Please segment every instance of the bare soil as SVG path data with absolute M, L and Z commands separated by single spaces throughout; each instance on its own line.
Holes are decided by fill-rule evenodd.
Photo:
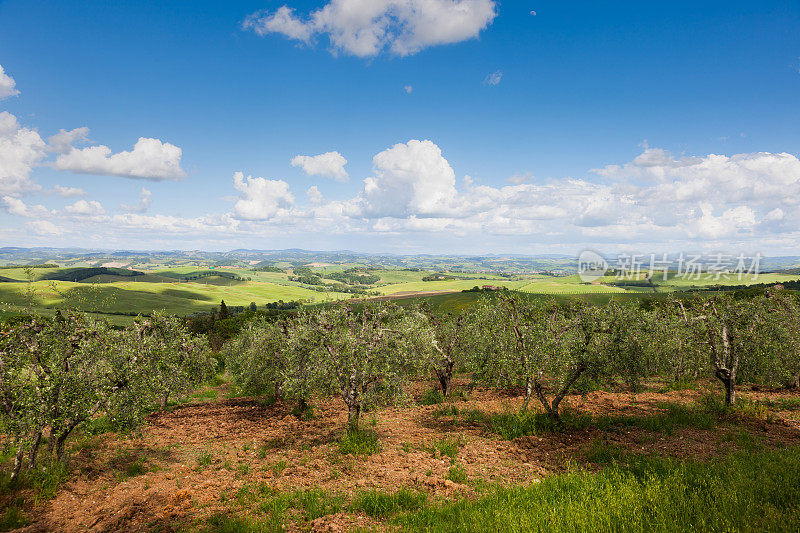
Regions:
M 270 405 L 255 399 L 231 399 L 184 405 L 168 412 L 152 414 L 139 437 L 106 434 L 83 441 L 72 451 L 73 476 L 61 486 L 56 497 L 29 512 L 35 521 L 23 531 L 167 531 L 186 528 L 217 511 L 225 511 L 240 488 L 262 482 L 280 491 L 317 487 L 333 492 L 351 494 L 371 487 L 392 493 L 402 486 L 445 498 L 474 495 L 474 482 L 529 484 L 576 463 L 591 468 L 599 468 L 587 461 L 587 450 L 599 441 L 642 454 L 656 453 L 677 458 L 709 458 L 736 450 L 738 445 L 731 433 L 744 429 L 757 435 L 764 446 L 800 444 L 800 424 L 792 412 L 773 412 L 768 416 L 726 420 L 712 430 L 678 428 L 670 434 L 655 433 L 628 426 L 606 431 L 593 428 L 578 431 L 551 433 L 505 441 L 477 426 L 449 423 L 432 415 L 440 406 L 409 406 L 386 408 L 363 416 L 364 427 L 375 421 L 374 431 L 380 436 L 381 451 L 363 458 L 340 454 L 338 444 L 347 418 L 341 400 L 333 399 L 317 403 L 312 420 L 299 420 L 291 414 L 292 405 L 278 402 Z M 696 391 L 675 391 L 663 393 L 645 392 L 639 394 L 596 392 L 567 398 L 570 408 L 593 413 L 643 416 L 656 412 L 664 402 L 694 402 L 701 393 Z M 475 389 L 467 400 L 448 403 L 462 409 L 477 408 L 488 412 L 519 409 L 522 398 L 496 391 Z M 447 479 L 452 460 L 429 451 L 432 442 L 442 438 L 460 439 L 463 443 L 455 461 L 465 469 L 469 482 L 462 484 Z M 311 525 L 313 531 L 338 531 L 379 525 L 367 517 L 340 513 L 315 520 Z M 785 391 L 742 392 L 742 396 L 763 399 L 790 395 Z M 417 397 L 433 384 L 419 382 L 412 387 Z

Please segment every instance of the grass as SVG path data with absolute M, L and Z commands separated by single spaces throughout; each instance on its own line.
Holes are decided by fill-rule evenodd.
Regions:
M 523 436 L 582 429 L 590 427 L 594 427 L 605 430 L 612 430 L 616 427 L 636 427 L 647 431 L 670 434 L 677 428 L 688 427 L 699 429 L 710 429 L 716 426 L 720 417 L 726 413 L 721 404 L 712 400 L 705 400 L 697 405 L 686 405 L 674 403 L 664 403 L 659 406 L 660 411 L 649 416 L 611 415 L 593 416 L 589 414 L 564 409 L 559 422 L 544 413 L 529 411 L 489 413 L 475 409 L 462 410 L 454 406 L 449 406 L 435 410 L 431 415 L 438 419 L 448 419 L 451 424 L 461 424 L 482 426 L 485 431 L 496 434 L 506 440 L 512 440 Z M 743 401 L 740 413 L 745 407 Z
M 466 443 L 463 436 L 460 435 L 456 437 L 447 436 L 442 438 L 431 441 L 430 444 L 423 445 L 422 449 L 436 456 L 437 454 L 443 457 L 449 457 L 453 461 L 454 461 L 459 451 Z
M 447 532 L 545 531 L 553 532 L 610 531 L 798 531 L 800 525 L 800 447 L 773 452 L 740 454 L 708 463 L 679 463 L 657 458 L 644 458 L 632 467 L 616 465 L 596 474 L 581 471 L 559 476 L 550 476 L 530 487 L 499 487 L 477 500 L 465 500 L 429 506 L 403 517 L 401 521 L 406 531 Z
M 431 388 L 426 391 L 423 395 L 420 402 L 421 404 L 426 406 L 435 405 L 439 404 L 445 401 L 445 397 L 439 388 Z
M 347 431 L 338 441 L 338 447 L 341 454 L 359 456 L 370 455 L 380 450 L 380 444 L 378 436 L 374 431 L 365 429 Z
M 464 484 L 467 480 L 467 475 L 466 471 L 464 467 L 458 464 L 453 464 L 449 469 L 447 479 L 455 483 Z
M 197 457 L 197 462 L 199 466 L 203 467 L 212 465 L 213 459 L 213 454 L 209 451 L 202 451 Z
M 426 494 L 404 489 L 391 493 L 374 490 L 358 492 L 351 496 L 316 489 L 280 492 L 263 483 L 242 488 L 236 496 L 236 504 L 250 517 L 236 516 L 237 511 L 214 515 L 194 530 L 250 533 L 284 530 L 291 527 L 307 530 L 309 522 L 322 516 L 339 513 L 367 515 L 391 527 L 410 532 L 589 532 L 621 531 L 628 532 L 665 531 L 798 531 L 800 524 L 800 447 L 768 451 L 749 451 L 706 462 L 683 462 L 651 456 L 638 456 L 625 464 L 625 453 L 615 447 L 598 441 L 590 449 L 598 463 L 611 465 L 598 473 L 575 469 L 567 474 L 547 476 L 534 485 L 490 486 L 477 498 L 461 498 L 454 500 L 431 500 Z

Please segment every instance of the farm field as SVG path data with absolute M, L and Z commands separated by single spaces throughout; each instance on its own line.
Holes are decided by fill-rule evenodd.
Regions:
M 566 400 L 571 417 L 562 429 L 540 429 L 524 435 L 507 434 L 514 427 L 496 424 L 515 417 L 522 399 L 512 391 L 471 389 L 465 379 L 457 380 L 456 397 L 448 402 L 424 405 L 431 382 L 414 382 L 408 387 L 412 400 L 405 406 L 377 409 L 366 414 L 369 431 L 378 441 L 365 449 L 349 448 L 343 433 L 346 415 L 339 400 L 317 400 L 310 419 L 295 418 L 290 404 L 240 396 L 231 384 L 219 379 L 161 412 L 153 412 L 139 435 L 123 435 L 95 428 L 77 435 L 70 446 L 71 463 L 51 484 L 35 490 L 50 491 L 35 504 L 18 509 L 19 523 L 29 523 L 23 531 L 277 531 L 283 529 L 305 531 L 507 531 L 523 520 L 532 530 L 572 531 L 576 522 L 584 530 L 625 519 L 635 531 L 648 530 L 653 520 L 692 529 L 703 516 L 706 530 L 770 527 L 770 517 L 781 517 L 783 531 L 796 526 L 800 456 L 800 396 L 791 393 L 743 391 L 743 408 L 729 412 L 715 411 L 703 385 L 691 390 L 670 390 L 656 381 L 634 396 L 627 391 L 572 394 Z M 647 502 L 647 493 L 663 498 L 660 519 Z M 725 502 L 725 514 L 701 505 L 706 497 Z M 688 501 L 682 495 L 698 478 L 705 482 Z M 758 474 L 760 491 L 744 481 Z M 533 510 L 547 501 L 552 513 Z M 729 483 L 730 493 L 720 491 L 721 483 Z
M 268 272 L 239 267 L 223 267 L 213 270 L 193 264 L 159 269 L 137 271 L 139 275 L 118 275 L 130 270 L 92 275 L 77 282 L 45 279 L 53 277 L 68 278 L 75 269 L 39 268 L 31 270 L 35 282 L 27 283 L 29 272 L 22 268 L 3 268 L 0 273 L 7 281 L 0 283 L 0 313 L 16 312 L 29 305 L 25 293 L 32 290 L 35 294 L 33 309 L 48 316 L 69 300 L 83 311 L 100 313 L 114 324 L 129 324 L 135 314 L 150 314 L 156 309 L 180 315 L 208 312 L 218 306 L 221 300 L 232 306 L 246 306 L 254 301 L 258 306 L 277 301 L 298 301 L 309 304 L 360 297 L 356 294 L 336 292 L 337 281 L 322 278 L 326 291 L 319 292 L 314 286 L 291 280 L 292 268 L 283 272 Z M 365 289 L 373 294 L 403 298 L 414 298 L 417 294 L 456 293 L 478 286 L 491 285 L 532 294 L 583 298 L 598 303 L 607 303 L 612 295 L 621 298 L 637 298 L 644 294 L 691 290 L 712 284 L 729 285 L 783 282 L 798 279 L 796 274 L 768 274 L 737 280 L 687 280 L 671 276 L 666 282 L 654 278 L 655 287 L 618 286 L 619 280 L 613 276 L 607 276 L 591 284 L 581 282 L 577 275 L 564 276 L 520 275 L 511 278 L 494 274 L 447 273 L 452 279 L 422 282 L 422 278 L 438 272 L 419 270 L 373 270 L 381 280 Z M 325 275 L 331 272 L 343 272 L 352 265 L 315 266 L 313 271 Z

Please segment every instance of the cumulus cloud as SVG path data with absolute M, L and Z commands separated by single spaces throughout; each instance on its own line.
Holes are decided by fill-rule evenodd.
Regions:
M 455 186 L 455 173 L 443 156 L 440 148 L 430 140 L 411 140 L 407 143 L 400 143 L 377 154 L 373 159 L 373 176 L 364 180 L 363 201 L 365 213 L 374 216 L 390 216 L 399 217 L 413 215 L 433 215 L 451 211 L 453 202 L 457 194 Z
M 312 186 L 307 189 L 306 194 L 312 204 L 322 204 L 324 201 L 324 197 L 323 195 L 317 186 Z
M 67 198 L 72 197 L 86 196 L 87 192 L 80 188 L 56 185 L 54 188 L 54 190 L 59 196 Z
M 143 187 L 140 192 L 140 199 L 138 203 L 134 204 L 123 204 L 120 206 L 122 210 L 133 213 L 143 213 L 147 211 L 152 202 L 152 195 L 151 191 Z
M 81 143 L 85 143 L 89 141 L 88 136 L 90 131 L 88 127 L 80 127 L 69 131 L 62 129 L 56 134 L 48 138 L 48 148 L 52 151 L 63 154 L 67 153 L 73 149 L 73 145 Z
M 1 64 L 0 66 L 0 100 L 14 96 L 16 96 L 20 94 L 16 87 L 16 82 L 10 75 L 6 74 Z
M 31 218 L 48 216 L 51 214 L 43 205 L 28 206 L 25 202 L 18 198 L 11 196 L 3 196 L 2 201 L 6 211 L 13 215 L 22 217 Z
M 245 178 L 242 172 L 236 172 L 233 178 L 234 188 L 241 193 L 240 198 L 234 205 L 234 213 L 236 217 L 246 220 L 267 220 L 274 217 L 284 211 L 294 203 L 294 198 L 289 189 L 289 184 L 281 180 L 269 180 L 264 178 L 248 176 Z
M 70 215 L 79 216 L 96 216 L 105 214 L 105 211 L 101 204 L 97 201 L 89 201 L 81 199 L 77 201 L 73 204 L 65 207 L 64 212 Z
M 63 234 L 63 231 L 52 222 L 45 220 L 38 220 L 27 223 L 26 225 L 32 232 L 38 235 L 49 236 L 58 236 Z
M 400 56 L 411 55 L 431 46 L 455 43 L 475 38 L 493 21 L 496 15 L 495 2 L 491 0 L 330 0 L 326 5 L 311 12 L 307 17 L 297 16 L 294 9 L 285 5 L 274 11 L 263 11 L 252 14 L 245 19 L 242 27 L 252 30 L 260 36 L 276 33 L 310 45 L 316 35 L 325 35 L 329 39 L 332 54 L 343 53 L 361 57 L 373 57 L 384 51 Z
M 297 155 L 291 161 L 292 167 L 300 167 L 307 175 L 320 176 L 343 182 L 348 180 L 349 176 L 344 167 L 348 161 L 337 151 L 333 151 L 313 156 Z
M 109 147 L 102 145 L 93 146 L 81 149 L 73 148 L 57 157 L 54 165 L 56 169 L 88 174 L 111 175 L 137 179 L 143 179 L 155 181 L 170 180 L 178 180 L 186 175 L 180 166 L 182 151 L 179 147 L 156 139 L 140 137 L 132 150 L 113 154 Z
M 488 74 L 484 80 L 484 84 L 494 86 L 498 85 L 501 81 L 503 76 L 503 72 L 499 70 Z
M 45 143 L 35 130 L 21 126 L 14 115 L 4 111 L 0 115 L 0 194 L 16 194 L 38 190 L 40 186 L 34 183 L 30 178 L 33 167 L 41 163 L 46 156 Z

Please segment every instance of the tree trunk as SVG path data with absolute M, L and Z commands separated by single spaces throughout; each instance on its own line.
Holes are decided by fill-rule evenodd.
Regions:
M 164 392 L 160 400 L 160 410 L 162 411 L 166 410 L 167 405 L 169 396 L 169 392 L 167 391 L 165 392 Z
M 793 382 L 793 387 L 795 388 L 799 388 L 800 386 L 800 371 L 799 371 L 794 375 Z
M 19 445 L 10 479 L 11 484 L 17 480 L 22 465 L 24 454 L 24 439 L 20 438 L 18 446 Z
M 530 377 L 527 377 L 526 380 L 524 401 L 522 409 L 523 411 L 527 411 L 529 404 L 530 399 L 533 391 L 533 383 Z
M 730 406 L 734 405 L 736 397 L 735 386 L 735 376 L 732 376 L 728 370 L 724 369 L 721 369 L 716 371 L 715 375 L 722 383 L 725 389 L 725 405 Z
M 736 396 L 735 389 L 735 385 L 733 380 L 728 380 L 724 382 L 725 388 L 725 403 L 728 407 L 734 405 Z
M 358 425 L 361 408 L 360 404 L 352 403 L 348 405 L 348 431 L 352 431 L 354 432 L 358 431 Z
M 443 396 L 447 397 L 450 395 L 451 391 L 453 372 L 454 362 L 450 361 L 444 365 L 443 369 L 436 369 L 437 378 L 438 378 Z
M 40 430 L 36 435 L 32 444 L 31 449 L 29 454 L 28 467 L 30 469 L 34 468 L 36 461 L 39 447 L 40 447 L 42 437 L 42 433 Z

